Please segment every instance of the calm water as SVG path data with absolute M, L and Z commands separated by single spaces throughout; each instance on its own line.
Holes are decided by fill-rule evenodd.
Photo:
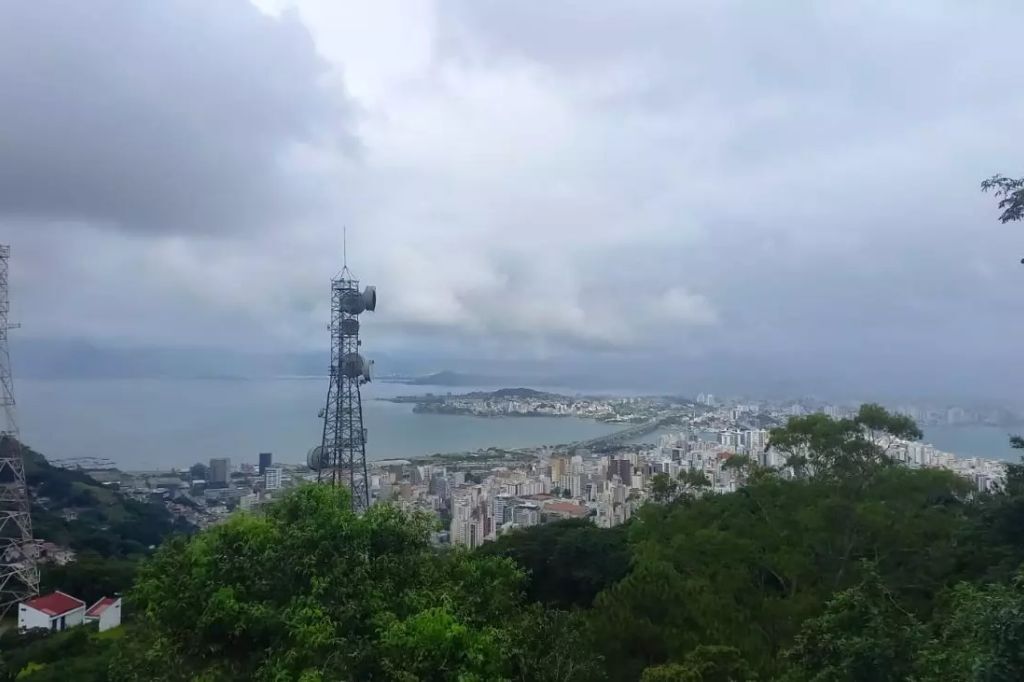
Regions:
M 966 457 L 974 456 L 1015 461 L 1024 455 L 1024 451 L 1009 448 L 1009 436 L 1015 434 L 1024 435 L 1024 428 L 980 426 L 935 426 L 923 428 L 924 436 L 923 441 L 931 444 L 941 450 Z
M 16 385 L 19 420 L 24 441 L 51 458 L 106 457 L 125 468 L 182 467 L 217 456 L 231 457 L 234 462 L 255 462 L 258 451 L 272 451 L 279 462 L 302 462 L 309 447 L 320 443 L 321 423 L 316 416 L 325 399 L 326 382 L 312 378 L 250 381 L 206 380 L 19 381 Z M 404 394 L 462 392 L 475 389 L 374 383 L 364 389 L 364 420 L 369 431 L 368 454 L 372 460 L 476 449 L 491 446 L 514 447 L 565 443 L 594 437 L 619 430 L 617 426 L 573 418 L 483 418 L 447 415 L 413 414 L 412 406 L 373 399 Z M 1016 460 L 1022 453 L 1008 448 L 1009 429 L 994 426 L 927 427 L 924 441 L 962 456 L 978 456 Z M 660 431 L 636 440 L 656 443 Z M 550 390 L 572 395 L 573 389 L 559 388 Z
M 107 457 L 123 468 L 156 468 L 181 467 L 225 455 L 235 462 L 255 462 L 259 451 L 272 451 L 279 462 L 303 462 L 307 449 L 320 443 L 322 422 L 316 417 L 325 400 L 326 382 L 310 378 L 254 381 L 204 380 L 19 381 L 16 385 L 19 421 L 24 442 L 51 458 Z M 576 418 L 478 418 L 465 416 L 414 414 L 411 405 L 386 402 L 372 398 L 429 392 L 446 393 L 450 388 L 376 383 L 364 389 L 364 420 L 369 432 L 368 455 L 372 460 L 475 449 L 490 446 L 518 447 L 572 442 L 616 431 L 618 427 Z

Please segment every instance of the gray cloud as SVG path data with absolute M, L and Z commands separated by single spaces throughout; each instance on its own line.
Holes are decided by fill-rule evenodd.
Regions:
M 42 1 L 6 3 L 0 33 L 0 210 L 7 214 L 97 222 L 137 230 L 210 233 L 246 229 L 295 216 L 303 202 L 313 199 L 300 183 L 300 173 L 289 171 L 297 147 L 353 144 L 347 127 L 351 119 L 344 92 L 324 87 L 330 68 L 318 55 L 306 28 L 291 14 L 271 19 L 243 0 L 142 3 L 120 0 L 72 3 Z
M 0 121 L 0 207 L 25 263 L 18 291 L 30 328 L 52 338 L 74 333 L 111 344 L 235 347 L 269 352 L 323 348 L 327 279 L 340 266 L 340 223 L 350 224 L 350 265 L 382 294 L 379 312 L 365 325 L 367 346 L 400 357 L 430 356 L 437 362 L 520 363 L 659 378 L 804 387 L 1009 392 L 1005 369 L 1016 362 L 1023 325 L 1024 232 L 996 224 L 994 202 L 977 191 L 978 180 L 997 171 L 1020 174 L 1023 156 L 1024 74 L 1011 68 L 1024 9 L 1009 1 L 818 4 L 663 2 L 539 3 L 398 1 L 351 6 L 325 0 L 298 0 L 297 11 L 265 15 L 241 3 L 108 4 L 106 13 L 36 4 L 18 10 L 21 30 L 0 29 L 0 77 L 19 93 L 10 121 Z M 72 275 L 78 285 L 54 302 L 51 272 Z M 12 222 L 12 215 L 69 217 L 64 223 Z M 130 233 L 106 228 L 105 222 L 141 228 Z M 357 160 L 343 147 L 358 138 Z

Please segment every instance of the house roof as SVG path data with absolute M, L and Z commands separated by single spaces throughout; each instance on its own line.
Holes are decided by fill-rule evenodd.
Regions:
M 104 611 L 111 606 L 118 602 L 118 598 L 112 597 L 104 597 L 91 606 L 86 612 L 85 617 L 100 617 Z
M 86 606 L 85 602 L 59 591 L 50 594 L 37 597 L 33 599 L 25 601 L 24 604 L 32 608 L 42 612 L 50 616 L 57 616 Z

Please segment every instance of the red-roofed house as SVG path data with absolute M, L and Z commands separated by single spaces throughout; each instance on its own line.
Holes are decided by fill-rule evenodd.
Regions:
M 101 632 L 119 626 L 121 622 L 121 598 L 117 597 L 104 597 L 91 606 L 85 613 L 85 618 L 86 622 L 98 622 L 98 629 Z
M 19 629 L 44 628 L 56 631 L 61 631 L 83 623 L 86 607 L 85 602 L 59 591 L 33 598 L 20 604 L 18 625 Z

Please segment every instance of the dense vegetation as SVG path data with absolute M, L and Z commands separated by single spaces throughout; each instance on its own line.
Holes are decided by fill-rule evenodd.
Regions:
M 513 533 L 475 552 L 436 549 L 427 542 L 430 521 L 380 504 L 361 517 L 349 512 L 346 494 L 316 485 L 300 489 L 260 516 L 242 514 L 194 538 L 172 540 L 141 568 L 127 606 L 136 616 L 125 637 L 83 648 L 79 634 L 71 658 L 80 679 L 149 680 L 640 680 L 644 682 L 754 680 L 820 681 L 837 680 L 1024 680 L 1024 465 L 1011 465 L 1005 490 L 983 494 L 949 471 L 908 469 L 888 461 L 885 436 L 915 437 L 919 433 L 911 421 L 867 405 L 855 419 L 835 420 L 819 414 L 795 419 L 771 434 L 771 443 L 790 460 L 785 472 L 766 470 L 738 458 L 748 484 L 736 493 L 711 495 L 697 476 L 672 482 L 625 527 L 604 530 L 580 521 L 561 522 Z M 46 680 L 53 642 L 43 648 L 21 680 Z
M 174 534 L 195 532 L 191 525 L 174 518 L 162 504 L 136 501 L 98 482 L 86 473 L 52 466 L 40 453 L 22 445 L 27 481 L 31 491 L 34 534 L 36 538 L 76 550 L 75 560 L 63 566 L 52 563 L 41 564 L 40 588 L 43 593 L 62 590 L 91 604 L 102 597 L 123 593 L 132 586 L 139 563 L 167 538 Z M 100 635 L 81 629 L 74 632 L 53 636 L 34 634 L 20 637 L 11 631 L 0 637 L 0 681 L 22 674 L 19 679 L 47 680 L 69 675 L 83 680 L 104 679 L 109 653 L 117 635 L 110 633 Z M 0 448 L 15 447 L 16 443 L 4 437 L 0 442 Z M 62 512 L 73 509 L 78 516 L 66 520 Z
M 105 558 L 124 558 L 143 555 L 169 535 L 194 530 L 191 526 L 170 514 L 163 505 L 133 500 L 101 484 L 84 472 L 54 467 L 41 454 L 21 445 L 25 464 L 26 479 L 33 496 L 32 516 L 35 537 Z M 68 520 L 61 514 L 66 510 L 74 510 L 78 517 Z M 15 444 L 5 437 L 0 443 L 0 448 L 10 448 Z

